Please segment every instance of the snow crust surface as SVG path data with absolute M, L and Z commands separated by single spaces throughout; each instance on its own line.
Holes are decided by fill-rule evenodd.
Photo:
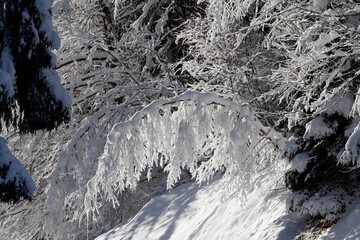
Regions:
M 214 180 L 207 185 L 200 186 L 196 183 L 186 183 L 160 196 L 153 199 L 147 204 L 142 209 L 137 215 L 110 231 L 100 236 L 95 240 L 136 239 L 150 240 L 167 239 L 255 239 L 271 239 L 286 240 L 293 239 L 303 231 L 307 223 L 306 216 L 301 216 L 296 213 L 287 213 L 285 204 L 288 192 L 280 189 L 273 189 L 281 174 L 273 169 L 268 168 L 261 172 L 255 177 L 252 191 L 248 195 L 245 203 L 235 194 L 225 194 L 222 179 Z M 333 239 L 356 240 L 360 239 L 360 226 L 358 222 L 360 215 L 360 200 L 340 221 L 329 229 L 313 235 L 311 239 L 324 240 Z
M 273 190 L 280 175 L 276 167 L 266 169 L 255 176 L 252 189 L 247 196 L 245 203 L 235 194 L 224 193 L 223 180 L 215 180 L 207 185 L 199 186 L 195 183 L 189 183 L 182 185 L 163 195 L 153 199 L 135 216 L 107 233 L 95 239 L 100 240 L 129 239 L 196 239 L 292 239 L 301 232 L 305 225 L 306 218 L 294 213 L 287 213 L 285 203 L 287 192 L 282 189 Z

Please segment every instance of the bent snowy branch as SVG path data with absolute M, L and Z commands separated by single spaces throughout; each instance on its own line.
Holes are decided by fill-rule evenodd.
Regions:
M 273 142 L 279 139 L 276 135 L 264 127 L 247 109 L 236 104 L 230 100 L 224 99 L 209 93 L 187 92 L 172 99 L 156 100 L 142 110 L 136 113 L 130 120 L 116 124 L 108 135 L 103 155 L 100 157 L 96 173 L 87 185 L 87 191 L 84 204 L 87 212 L 97 211 L 95 202 L 97 197 L 100 193 L 115 204 L 119 204 L 115 196 L 126 189 L 135 189 L 145 171 L 149 179 L 151 178 L 151 170 L 155 167 L 162 167 L 168 174 L 167 187 L 172 188 L 180 178 L 182 169 L 187 169 L 198 182 L 209 180 L 215 173 L 225 170 L 224 177 L 241 184 L 243 189 L 246 190 L 247 184 L 251 178 L 251 174 L 269 159 L 262 162 L 253 161 L 258 151 L 268 145 L 267 150 L 277 148 L 268 142 Z

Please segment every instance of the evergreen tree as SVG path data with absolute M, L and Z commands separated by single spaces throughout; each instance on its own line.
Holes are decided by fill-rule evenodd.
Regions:
M 17 202 L 22 198 L 31 199 L 35 190 L 35 184 L 30 175 L 17 159 L 13 156 L 8 148 L 7 148 L 5 139 L 0 137 L 0 201 L 7 202 Z
M 70 119 L 70 113 L 71 101 L 65 90 L 60 84 L 60 80 L 55 70 L 56 59 L 51 50 L 59 47 L 60 41 L 52 26 L 50 9 L 52 0 L 3 0 L 0 6 L 0 51 L 1 55 L 0 62 L 0 118 L 5 122 L 7 126 L 12 125 L 17 128 L 23 133 L 43 129 L 50 130 L 55 128 L 60 124 Z M 35 189 L 33 182 L 26 171 L 6 147 L 5 141 L 1 141 L 0 146 L 0 201 L 17 201 L 22 197 L 30 199 Z M 12 171 L 15 167 L 16 171 Z
M 10 102 L 13 97 L 14 93 L 14 70 L 13 66 L 12 61 L 9 60 L 9 52 L 8 54 L 9 49 L 5 45 L 4 32 L 5 26 L 4 28 L 5 22 L 4 23 L 5 13 L 5 6 L 2 2 L 0 12 L 0 118 L 4 120 L 8 124 L 11 118 L 11 106 Z M 0 129 L 1 131 L 1 124 Z
M 7 28 L 5 31 L 5 37 L 10 49 L 16 73 L 16 91 L 14 96 L 20 108 L 20 115 L 16 123 L 20 130 L 24 132 L 30 131 L 31 132 L 41 129 L 51 130 L 61 123 L 70 119 L 70 101 L 65 91 L 60 84 L 59 78 L 54 69 L 56 62 L 55 56 L 49 49 L 60 47 L 59 40 L 57 35 L 52 29 L 50 9 L 50 0 L 23 0 L 11 1 L 9 0 L 5 2 L 10 6 L 5 8 L 6 13 L 4 18 Z

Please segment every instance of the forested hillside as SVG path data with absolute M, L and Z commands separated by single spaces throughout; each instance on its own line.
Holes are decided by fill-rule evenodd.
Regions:
M 222 179 L 224 197 L 235 195 L 243 202 L 254 187 L 254 176 L 276 164 L 290 163 L 278 181 L 281 191 L 286 192 L 286 210 L 308 216 L 307 223 L 326 221 L 326 228 L 336 223 L 360 196 L 359 186 L 360 144 L 360 58 L 360 4 L 353 0 L 112 0 L 27 0 L 37 6 L 50 6 L 54 28 L 61 40 L 61 45 L 52 48 L 57 58 L 53 65 L 72 101 L 71 120 L 67 116 L 55 121 L 52 131 L 33 129 L 26 131 L 7 124 L 3 116 L 2 136 L 7 140 L 9 149 L 29 172 L 37 187 L 31 201 L 24 199 L 17 203 L 2 203 L 0 210 L 0 239 L 93 239 L 131 217 L 150 199 L 172 188 L 189 181 L 207 182 L 215 176 Z M 62 105 L 58 106 L 50 109 L 59 112 L 71 102 L 66 100 Z M 20 14 L 26 21 L 32 13 L 24 11 Z M 10 82 L 0 73 L 0 85 Z M 38 33 L 52 25 L 48 21 Z M 9 88 L 1 87 L 0 94 L 5 94 Z M 49 88 L 60 92 L 64 95 L 60 88 Z M 20 99 L 13 102 L 21 106 Z M 5 49 L 0 57 L 7 56 Z M 5 66 L 0 60 L 0 70 Z M 32 124 L 40 123 L 34 118 Z

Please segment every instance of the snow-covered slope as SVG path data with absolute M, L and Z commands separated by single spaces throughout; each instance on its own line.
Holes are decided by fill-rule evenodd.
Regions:
M 253 188 L 244 201 L 238 194 L 225 193 L 226 186 L 222 179 L 215 180 L 206 185 L 199 186 L 195 183 L 187 183 L 180 186 L 167 193 L 153 199 L 147 204 L 142 209 L 137 215 L 105 234 L 99 236 L 96 240 L 133 239 L 177 239 L 181 240 L 188 239 L 292 239 L 302 231 L 306 224 L 306 217 L 302 217 L 294 213 L 287 213 L 285 206 L 287 192 L 280 188 L 275 190 L 282 175 L 279 166 L 272 166 L 257 174 L 253 181 Z

